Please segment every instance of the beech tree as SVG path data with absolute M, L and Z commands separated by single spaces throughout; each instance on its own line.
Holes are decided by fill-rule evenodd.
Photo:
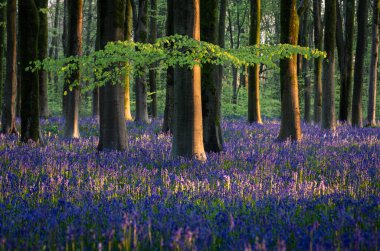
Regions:
M 100 100 L 100 130 L 98 150 L 110 149 L 111 150 L 125 150 L 127 146 L 127 135 L 124 112 L 124 93 L 125 89 L 121 79 L 119 83 L 113 83 L 109 82 L 99 88 Z M 125 36 L 125 1 L 121 0 L 107 1 L 98 0 L 97 8 L 98 8 L 99 41 L 100 49 L 103 49 L 108 42 L 124 40 Z M 118 65 L 115 65 L 109 68 L 111 72 L 113 67 L 122 67 Z
M 256 65 L 253 67 L 249 67 L 248 93 L 248 121 L 251 123 L 255 122 L 258 123 L 262 123 L 260 108 L 260 65 Z M 260 35 L 261 15 L 261 0 L 251 0 L 250 11 L 251 16 L 249 40 L 249 45 L 260 45 L 260 39 L 261 33 Z
M 17 10 L 17 0 L 7 0 L 7 19 L 7 25 L 6 23 L 7 31 L 7 41 L 6 64 L 6 77 L 3 92 L 2 119 L 2 125 L 1 132 L 6 134 L 10 133 L 17 133 L 16 122 L 16 106 L 17 84 L 17 40 L 16 36 L 17 32 L 16 28 Z
M 80 78 L 80 74 L 79 69 L 75 69 L 68 77 L 65 81 L 69 83 L 73 87 L 67 91 L 66 105 L 65 118 L 65 129 L 64 136 L 70 138 L 77 138 L 80 136 L 79 129 L 79 114 L 80 92 L 79 84 Z M 68 44 L 67 57 L 72 56 L 82 56 L 82 32 L 83 10 L 83 0 L 65 0 L 69 2 L 68 3 L 68 32 L 67 36 Z
M 149 106 L 149 110 L 150 114 L 153 118 L 157 118 L 157 81 L 156 77 L 157 73 L 155 69 L 153 68 L 154 69 L 149 69 L 149 88 L 151 99 L 150 105 Z M 157 37 L 157 0 L 150 0 L 150 10 L 151 10 L 150 14 L 149 35 L 149 43 L 153 43 L 156 41 Z
M 322 118 L 322 66 L 323 58 L 316 58 L 314 61 L 314 123 L 320 123 Z M 314 40 L 315 48 L 322 51 L 323 47 L 323 30 L 322 25 L 321 10 L 322 0 L 313 0 L 313 7 L 314 29 Z
M 281 95 L 281 126 L 279 136 L 278 135 L 279 140 L 286 140 L 289 138 L 294 141 L 298 141 L 301 140 L 302 136 L 300 121 L 299 96 L 298 90 L 297 65 L 297 55 L 294 55 L 289 58 L 281 59 L 280 64 Z M 288 44 L 297 45 L 298 41 L 299 27 L 299 20 L 297 12 L 297 0 L 281 0 L 281 43 Z
M 48 0 L 37 0 L 36 2 L 39 13 L 39 21 L 38 54 L 38 60 L 42 60 L 46 58 L 48 54 L 48 18 L 47 14 L 48 4 Z M 47 72 L 43 70 L 39 70 L 39 100 L 40 116 L 46 118 L 49 116 L 48 105 L 48 91 Z
M 352 105 L 352 125 L 356 127 L 363 127 L 362 110 L 362 96 L 363 88 L 364 66 L 364 58 L 366 53 L 367 41 L 368 8 L 368 0 L 358 0 L 357 19 L 357 25 L 358 29 L 356 51 L 355 59 L 354 78 L 353 100 Z
M 324 61 L 323 66 L 323 100 L 322 105 L 322 129 L 335 130 L 336 126 L 335 105 L 335 83 L 334 79 L 335 67 L 335 59 L 334 55 L 335 51 L 336 31 L 336 22 L 337 18 L 336 13 L 336 0 L 326 0 L 325 11 L 325 40 L 324 44 L 327 55 L 327 60 Z
M 132 40 L 133 26 L 133 10 L 132 6 L 133 6 L 132 0 L 126 0 L 126 7 L 125 22 L 124 26 L 125 28 L 125 38 L 126 40 L 130 41 Z M 124 108 L 125 118 L 127 121 L 131 121 L 133 119 L 131 114 L 130 97 L 130 78 L 129 74 L 126 74 L 125 81 L 125 101 Z
M 1 57 L 0 64 L 0 109 L 2 109 L 2 104 L 3 102 L 2 98 L 4 81 L 4 77 L 3 70 L 4 67 L 3 62 L 3 58 L 5 50 L 5 43 L 6 23 L 6 6 L 7 0 L 1 0 L 0 3 L 0 59 Z
M 135 81 L 136 87 L 136 115 L 135 120 L 137 121 L 146 123 L 149 122 L 148 114 L 147 99 L 147 86 L 145 74 L 140 76 L 136 77 Z M 138 17 L 137 27 L 136 34 L 136 42 L 148 43 L 148 4 L 148 0 L 139 0 Z
M 379 37 L 380 5 L 380 0 L 374 0 L 373 12 L 372 31 L 372 42 L 371 57 L 370 74 L 370 78 L 368 94 L 367 123 L 371 126 L 376 126 L 376 104 L 377 82 L 377 76 L 378 66 L 377 68 L 378 60 Z
M 38 72 L 33 72 L 26 69 L 30 66 L 30 62 L 35 62 L 38 58 L 38 41 L 39 19 L 39 14 L 35 0 L 23 0 L 18 2 L 19 49 L 20 61 L 19 67 L 21 67 L 20 72 L 21 94 L 21 142 L 27 142 L 30 140 L 37 142 L 41 140 L 39 120 L 39 79 Z
M 202 104 L 201 97 L 201 69 L 199 65 L 195 65 L 192 70 L 185 68 L 176 67 L 174 73 L 174 111 L 173 134 L 173 143 L 172 152 L 173 156 L 193 157 L 198 160 L 205 161 L 206 157 L 203 141 Z M 197 40 L 200 40 L 200 0 L 185 0 L 183 1 L 174 1 L 173 6 L 174 34 L 187 35 Z

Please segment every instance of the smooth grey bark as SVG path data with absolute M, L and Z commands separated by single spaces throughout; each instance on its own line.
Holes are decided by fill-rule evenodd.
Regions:
M 98 150 L 125 150 L 127 147 L 127 133 L 124 112 L 124 90 L 123 79 L 120 79 L 120 83 L 112 83 L 110 82 L 99 88 L 100 104 L 100 130 Z M 124 27 L 125 19 L 125 1 L 121 0 L 106 1 L 98 0 L 97 4 L 99 23 L 99 35 L 100 49 L 103 49 L 108 42 L 115 41 L 124 40 L 125 36 L 125 31 Z M 123 67 L 119 65 L 109 67 L 111 72 L 113 67 Z
M 380 0 L 374 0 L 373 14 L 372 33 L 372 40 L 371 59 L 370 74 L 370 78 L 368 94 L 367 119 L 368 125 L 372 126 L 376 126 L 376 105 L 377 83 L 378 59 L 379 41 L 379 37 L 380 5 Z
M 91 33 L 93 26 L 92 28 L 93 18 L 93 0 L 88 0 L 88 20 L 87 24 L 86 39 L 86 50 L 85 54 L 88 55 L 89 55 L 93 46 L 91 43 L 91 37 L 92 31 Z
M 201 67 L 196 65 L 192 70 L 176 67 L 174 73 L 174 111 L 173 138 L 172 155 L 190 158 L 194 158 L 201 161 L 206 161 L 206 156 L 203 141 L 202 107 L 201 92 Z M 200 0 L 185 0 L 183 1 L 173 1 L 174 34 L 187 35 L 197 40 L 200 40 Z
M 149 69 L 149 90 L 151 94 L 151 98 L 152 100 L 150 104 L 149 109 L 150 114 L 153 118 L 157 118 L 157 71 L 154 69 Z M 153 43 L 156 41 L 157 37 L 157 0 L 150 0 L 150 6 L 151 14 L 150 12 L 149 39 L 149 43 Z
M 136 90 L 136 112 L 135 121 L 146 123 L 150 122 L 149 121 L 148 113 L 147 96 L 147 83 L 146 78 L 144 74 L 135 78 Z M 138 19 L 136 33 L 136 41 L 138 42 L 147 43 L 148 41 L 148 0 L 140 0 L 139 3 L 138 14 Z M 145 71 L 147 69 L 141 69 Z
M 100 113 L 100 106 L 99 104 L 100 100 L 99 91 L 99 87 L 96 86 L 93 90 L 92 93 L 92 117 L 96 119 L 99 119 Z M 95 47 L 95 51 L 101 50 L 100 49 L 100 19 L 98 16 L 96 26 L 96 34 Z
M 72 86 L 72 90 L 68 90 L 66 99 L 65 126 L 64 132 L 64 136 L 68 138 L 80 138 L 79 127 L 79 117 L 80 95 L 79 80 L 80 82 L 80 74 L 79 69 L 75 69 L 65 80 L 65 82 Z M 69 2 L 68 3 L 68 31 L 67 38 L 68 42 L 67 57 L 74 56 L 82 56 L 82 35 L 83 13 L 83 0 L 65 0 Z
M 0 109 L 1 111 L 3 102 L 2 98 L 3 96 L 4 80 L 3 67 L 4 67 L 2 58 L 3 59 L 5 51 L 5 45 L 6 21 L 6 6 L 7 0 L 1 0 L 0 3 L 0 60 Z
M 335 100 L 335 82 L 334 78 L 335 68 L 335 56 L 336 26 L 337 15 L 336 14 L 336 0 L 326 0 L 325 21 L 326 26 L 325 29 L 325 50 L 327 54 L 327 60 L 324 61 L 323 66 L 323 85 L 322 118 L 322 128 L 329 130 L 336 130 Z
M 3 93 L 2 118 L 2 125 L 1 132 L 7 134 L 17 133 L 16 122 L 16 106 L 17 84 L 17 38 L 16 36 L 17 32 L 16 28 L 17 10 L 17 0 L 7 0 L 7 41 L 6 64 L 6 76 Z
M 318 124 L 321 123 L 322 115 L 322 66 L 323 58 L 316 58 L 314 61 L 314 122 Z M 314 30 L 314 40 L 315 48 L 321 51 L 323 50 L 323 33 L 321 13 L 321 8 L 322 0 L 313 0 L 313 8 Z
M 202 67 L 202 71 L 201 78 L 202 82 L 201 86 L 202 92 L 202 108 L 203 130 L 203 137 L 204 147 L 206 152 L 219 152 L 223 150 L 223 139 L 221 125 L 222 116 L 221 111 L 221 102 L 222 84 L 219 75 L 219 66 L 208 64 L 204 64 Z M 200 25 L 201 33 L 201 40 L 215 44 L 218 44 L 218 0 L 202 0 L 200 5 L 201 17 Z
M 362 108 L 362 95 L 363 89 L 364 67 L 364 62 L 366 51 L 367 44 L 368 16 L 368 0 L 359 0 L 358 4 L 357 15 L 358 30 L 355 60 L 354 75 L 354 87 L 353 91 L 352 114 L 352 125 L 355 127 L 363 127 Z
M 305 122 L 310 123 L 311 121 L 311 92 L 312 94 L 311 86 L 311 82 L 309 74 L 310 67 L 309 60 L 304 57 L 303 57 L 299 60 L 302 60 L 302 66 L 301 68 L 302 72 L 302 76 L 304 80 L 304 118 Z M 310 27 L 311 27 L 308 16 L 308 13 L 305 11 L 302 16 L 302 24 L 300 27 L 301 31 L 300 32 L 300 45 L 305 47 L 309 47 L 309 43 L 310 37 L 309 38 L 310 31 Z

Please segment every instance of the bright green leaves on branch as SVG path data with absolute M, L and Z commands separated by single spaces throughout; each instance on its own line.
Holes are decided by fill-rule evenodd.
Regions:
M 285 44 L 275 45 L 263 45 L 242 47 L 238 49 L 223 49 L 216 45 L 210 43 L 197 41 L 186 36 L 176 35 L 158 39 L 155 44 L 147 44 L 128 41 L 123 41 L 108 43 L 104 50 L 97 51 L 87 56 L 63 58 L 58 60 L 46 59 L 42 62 L 35 62 L 32 70 L 37 70 L 43 68 L 47 71 L 57 72 L 60 76 L 66 76 L 70 74 L 79 67 L 81 74 L 81 87 L 83 91 L 91 90 L 96 86 L 101 86 L 109 82 L 122 84 L 124 74 L 143 74 L 138 70 L 148 66 L 166 68 L 174 66 L 187 67 L 191 68 L 195 65 L 209 63 L 219 65 L 233 64 L 235 67 L 246 66 L 251 66 L 255 64 L 264 64 L 270 67 L 276 67 L 276 61 L 282 58 L 290 57 L 295 54 L 301 54 L 306 58 L 311 58 L 326 57 L 325 52 L 314 50 L 309 48 Z M 79 83 L 70 83 L 71 87 Z

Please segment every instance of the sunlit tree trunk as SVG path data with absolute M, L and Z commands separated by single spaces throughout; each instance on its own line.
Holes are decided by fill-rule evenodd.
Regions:
M 80 91 L 79 84 L 80 78 L 80 74 L 79 69 L 76 69 L 67 77 L 65 81 L 71 85 L 75 84 L 72 89 L 67 92 L 67 98 L 65 124 L 65 129 L 64 133 L 65 137 L 70 138 L 77 138 L 80 136 L 79 131 L 79 123 Z M 67 57 L 74 56 L 82 56 L 82 35 L 83 13 L 83 0 L 65 0 L 69 2 L 68 3 L 68 44 L 68 51 Z
M 322 116 L 322 62 L 323 62 L 322 58 L 316 58 L 314 61 L 314 122 L 318 124 L 321 122 Z M 321 6 L 322 0 L 313 0 L 313 5 L 314 11 L 313 9 L 314 23 L 314 40 L 315 48 L 321 51 L 323 50 L 323 34 L 322 25 L 321 10 Z
M 206 152 L 219 152 L 223 150 L 223 141 L 221 125 L 221 88 L 222 90 L 221 81 L 219 77 L 219 67 L 215 65 L 207 64 L 202 65 L 202 72 L 201 76 L 202 82 L 201 89 L 202 87 L 202 104 L 203 126 L 203 135 L 204 145 Z M 202 0 L 200 6 L 201 25 L 200 23 L 201 40 L 215 44 L 218 44 L 218 0 Z
M 297 66 L 297 55 L 294 55 L 290 58 L 282 59 L 280 62 L 281 95 L 281 126 L 278 138 L 280 140 L 286 140 L 290 138 L 291 140 L 296 141 L 301 140 L 302 136 L 300 121 L 299 96 L 298 89 Z M 297 12 L 297 0 L 281 0 L 281 43 L 297 45 L 298 41 L 299 27 L 299 20 Z
M 322 118 L 322 129 L 335 130 L 336 126 L 335 105 L 335 83 L 334 79 L 335 67 L 335 59 L 334 55 L 335 51 L 336 29 L 336 22 L 337 18 L 336 13 L 336 0 L 326 0 L 325 21 L 325 50 L 327 54 L 327 60 L 324 61 L 323 66 L 323 95 Z
M 377 68 L 378 60 L 379 36 L 379 28 L 380 0 L 374 0 L 374 5 L 372 29 L 372 44 L 371 57 L 370 78 L 368 94 L 368 110 L 367 121 L 368 125 L 372 126 L 376 126 L 376 104 L 377 82 L 377 76 L 378 66 Z
M 262 123 L 260 107 L 260 65 L 256 65 L 253 67 L 249 67 L 248 95 L 248 122 L 253 123 L 253 122 L 258 123 Z M 260 45 L 260 40 L 261 32 L 260 34 L 261 16 L 261 0 L 251 0 L 251 21 L 250 26 L 249 45 Z
M 27 71 L 26 68 L 30 66 L 30 62 L 38 60 L 38 40 L 39 18 L 38 10 L 34 0 L 23 0 L 18 2 L 18 11 L 19 43 L 20 64 L 21 70 L 21 118 L 21 142 L 27 142 L 30 140 L 37 142 L 41 139 L 40 135 L 39 114 L 39 78 L 37 72 Z
M 17 133 L 16 122 L 16 106 L 17 84 L 17 40 L 16 36 L 17 32 L 16 28 L 17 10 L 17 0 L 7 0 L 7 38 L 6 69 L 6 76 L 4 88 L 3 93 L 2 120 L 2 125 L 1 132 L 6 134 L 11 133 Z
M 125 38 L 128 42 L 132 40 L 133 26 L 133 16 L 132 1 L 134 0 L 126 0 L 126 6 L 125 27 Z M 130 96 L 130 77 L 128 73 L 125 78 L 125 101 L 124 108 L 125 118 L 128 122 L 129 121 L 133 120 L 131 113 Z
M 100 130 L 98 150 L 103 150 L 107 149 L 112 150 L 125 150 L 127 146 L 127 135 L 124 111 L 124 84 L 120 83 L 124 80 L 120 79 L 119 83 L 105 83 L 105 85 L 99 88 L 100 94 Z M 115 41 L 124 40 L 125 36 L 125 1 L 121 0 L 106 1 L 98 0 L 98 15 L 100 49 L 103 49 L 108 42 Z M 122 67 L 117 65 L 111 67 Z
M 153 118 L 157 118 L 157 82 L 156 78 L 157 73 L 155 69 L 150 69 L 149 72 L 149 90 L 151 94 L 151 98 L 152 100 L 149 107 L 150 114 Z M 157 0 L 150 0 L 151 11 L 150 22 L 150 27 L 149 25 L 150 33 L 149 42 L 151 43 L 155 43 L 157 36 Z
M 355 61 L 354 78 L 353 100 L 352 105 L 352 125 L 356 127 L 363 127 L 362 108 L 362 95 L 363 89 L 364 67 L 364 60 L 366 52 L 367 39 L 368 11 L 368 0 L 359 0 L 358 5 L 357 15 L 358 29 L 357 40 Z
M 162 129 L 163 132 L 172 132 L 173 128 L 173 123 L 174 101 L 174 71 L 173 67 L 169 67 L 167 71 L 166 84 L 166 97 L 165 102 L 164 119 Z M 167 11 L 166 30 L 166 34 L 167 36 L 174 35 L 174 12 L 173 1 L 175 0 L 167 0 Z
M 136 115 L 135 120 L 139 122 L 143 122 L 145 123 L 149 122 L 148 114 L 147 99 L 147 88 L 146 77 L 144 73 L 143 75 L 136 77 L 135 81 L 136 87 Z M 147 43 L 148 41 L 148 17 L 147 13 L 148 9 L 148 0 L 140 0 L 139 3 L 138 20 L 136 34 L 136 42 Z M 144 71 L 147 69 L 140 69 Z
M 172 152 L 173 156 L 192 157 L 201 161 L 206 161 L 206 155 L 204 150 L 203 137 L 202 111 L 201 90 L 201 70 L 200 66 L 195 66 L 192 70 L 176 67 L 174 74 L 174 112 L 173 135 L 173 143 Z M 174 17 L 174 34 L 187 35 L 197 40 L 200 40 L 200 0 L 186 0 L 182 1 L 173 1 Z
M 48 49 L 48 19 L 47 15 L 48 5 L 48 0 L 36 0 L 37 7 L 39 11 L 39 16 L 40 24 L 39 28 L 38 49 L 38 56 L 39 60 L 43 60 L 47 57 Z M 39 70 L 39 100 L 40 116 L 45 118 L 49 117 L 48 102 L 48 91 L 47 72 L 43 70 Z

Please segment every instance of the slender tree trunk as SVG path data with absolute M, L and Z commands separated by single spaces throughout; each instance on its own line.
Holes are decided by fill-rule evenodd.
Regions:
M 4 92 L 2 112 L 2 127 L 1 132 L 6 134 L 11 133 L 17 133 L 16 122 L 16 106 L 17 84 L 17 40 L 16 36 L 17 32 L 16 28 L 17 10 L 17 0 L 7 0 L 7 44 L 6 63 L 7 61 L 6 70 L 6 78 L 4 88 Z
M 34 0 L 23 0 L 18 2 L 18 18 L 20 50 L 19 52 L 20 56 L 21 78 L 21 142 L 27 142 L 30 140 L 37 142 L 41 139 L 40 135 L 39 116 L 39 80 L 38 73 L 36 72 L 27 71 L 26 69 L 29 65 L 29 63 L 38 59 L 38 52 L 37 54 L 38 44 L 39 16 L 37 7 Z
M 3 102 L 2 98 L 3 96 L 4 80 L 3 67 L 4 67 L 3 63 L 3 59 L 5 51 L 5 46 L 6 20 L 6 16 L 7 16 L 6 12 L 6 8 L 7 0 L 1 0 L 0 3 L 0 52 L 0 101 L 0 109 L 1 111 L 3 106 Z
M 67 78 L 65 82 L 67 82 L 71 85 L 75 84 L 72 88 L 72 90 L 68 90 L 67 97 L 65 124 L 65 129 L 64 133 L 65 137 L 70 138 L 79 138 L 80 135 L 79 130 L 79 114 L 80 92 L 79 84 L 80 78 L 80 74 L 79 69 L 75 69 Z M 82 56 L 82 35 L 83 13 L 83 0 L 65 0 L 69 2 L 68 3 L 68 38 L 68 52 L 67 57 L 74 56 Z
M 145 75 L 136 77 L 135 83 L 136 81 L 136 116 L 135 120 L 139 122 L 148 123 L 149 121 L 148 115 L 147 100 L 147 86 L 146 79 Z M 148 43 L 148 26 L 147 28 L 148 21 L 148 17 L 147 13 L 148 9 L 148 0 L 139 0 L 139 11 L 137 28 L 136 35 L 136 42 Z
M 37 7 L 39 11 L 39 18 L 40 22 L 38 42 L 38 59 L 41 60 L 45 59 L 47 57 L 48 49 L 48 21 L 46 9 L 48 8 L 48 0 L 36 0 Z M 47 72 L 43 70 L 39 70 L 39 100 L 40 116 L 45 118 L 49 117 L 48 104 L 48 91 Z
M 68 17 L 67 18 L 68 12 L 68 1 L 66 0 L 64 0 L 64 5 L 63 24 L 62 43 L 63 49 L 63 53 L 64 55 L 68 55 Z M 67 94 L 69 91 L 69 87 L 67 81 L 64 81 L 63 87 L 62 106 L 63 117 L 66 118 L 67 114 Z
M 322 129 L 335 130 L 336 126 L 335 105 L 335 83 L 334 79 L 335 65 L 335 59 L 334 55 L 335 51 L 336 31 L 336 22 L 337 18 L 336 11 L 336 0 L 326 0 L 325 23 L 326 24 L 325 31 L 325 50 L 327 54 L 327 60 L 324 61 L 323 66 L 323 91 L 322 124 Z
M 221 82 L 219 78 L 219 66 L 208 64 L 204 64 L 202 67 L 202 73 L 201 75 L 202 83 L 201 87 L 202 91 L 203 138 L 203 139 L 206 152 L 219 152 L 223 150 L 223 141 L 221 125 Z M 200 24 L 201 40 L 215 44 L 218 44 L 218 0 L 202 0 L 200 6 L 201 23 Z
M 262 123 L 260 107 L 260 65 L 257 64 L 253 67 L 249 67 L 248 95 L 248 122 L 251 123 L 255 122 L 256 123 Z M 249 41 L 249 45 L 260 45 L 260 40 L 261 32 L 260 34 L 261 18 L 261 0 L 251 0 L 251 19 Z
M 170 67 L 169 67 L 167 71 L 166 84 L 166 95 L 164 115 L 164 119 L 162 129 L 163 132 L 171 132 L 173 129 L 173 123 L 174 101 L 174 68 Z M 166 34 L 167 36 L 174 35 L 174 12 L 173 1 L 175 0 L 167 0 L 167 10 L 166 30 Z
M 291 58 L 283 59 L 280 62 L 281 95 L 281 126 L 278 138 L 280 140 L 285 140 L 290 139 L 294 141 L 298 141 L 301 140 L 302 136 L 300 120 L 299 97 L 297 71 L 297 55 L 293 55 Z M 281 0 L 281 43 L 285 43 L 297 45 L 298 41 L 299 27 L 299 20 L 297 12 L 297 0 Z
M 172 150 L 173 156 L 192 157 L 201 161 L 206 161 L 206 155 L 204 150 L 203 137 L 202 111 L 201 90 L 201 67 L 196 65 L 192 70 L 176 67 L 174 75 L 174 102 L 173 145 Z M 186 0 L 182 1 L 173 1 L 174 17 L 174 33 L 184 35 L 188 35 L 196 40 L 200 40 L 200 0 Z
M 310 123 L 311 121 L 311 92 L 312 94 L 311 86 L 311 82 L 309 74 L 310 67 L 309 60 L 303 57 L 302 60 L 303 60 L 302 69 L 302 73 L 304 80 L 305 84 L 304 99 L 304 118 L 305 122 Z M 309 33 L 309 29 L 310 27 L 307 13 L 306 12 L 303 16 L 303 23 L 302 32 L 303 36 L 302 41 L 302 45 L 306 47 L 309 47 L 309 38 L 310 40 Z
M 338 53 L 339 64 L 340 74 L 340 97 L 339 116 L 339 120 L 342 121 L 347 122 L 349 119 L 350 101 L 352 85 L 353 53 L 353 46 L 355 6 L 355 0 L 347 0 L 345 6 L 344 10 L 345 14 L 345 28 L 343 32 L 343 21 L 339 4 L 339 1 L 337 1 L 337 30 L 336 34 Z
M 127 133 L 124 112 L 124 93 L 125 89 L 123 84 L 121 82 L 125 80 L 120 80 L 120 83 L 106 83 L 105 85 L 99 88 L 100 92 L 100 133 L 98 150 L 102 150 L 106 149 L 113 150 L 125 150 L 127 147 Z M 125 36 L 125 0 L 118 0 L 108 1 L 98 0 L 98 9 L 100 45 L 100 49 L 104 48 L 107 43 L 111 41 L 115 41 L 124 40 Z M 122 66 L 116 65 L 114 67 L 120 67 Z M 109 70 L 112 71 L 112 67 Z
M 376 126 L 376 108 L 377 78 L 377 74 L 378 66 L 377 68 L 378 60 L 379 38 L 379 28 L 380 0 L 374 0 L 373 22 L 372 25 L 372 44 L 371 57 L 370 78 L 368 94 L 368 110 L 367 121 L 368 125 L 372 126 Z
M 155 69 L 150 69 L 149 72 L 149 84 L 152 102 L 150 104 L 150 113 L 153 118 L 157 118 L 157 83 L 156 76 L 157 74 Z M 150 33 L 149 42 L 154 44 L 157 38 L 157 0 L 150 0 L 151 11 L 150 24 Z
M 60 0 L 57 0 L 55 4 L 55 11 L 53 25 L 53 31 L 51 43 L 51 46 L 49 50 L 49 57 L 56 59 L 58 58 L 58 54 L 59 32 L 59 24 L 60 4 Z M 59 82 L 58 78 L 58 74 L 50 72 L 49 76 L 49 80 L 50 82 L 53 77 L 53 79 L 55 94 L 56 96 L 58 93 L 58 82 Z
M 86 40 L 86 50 L 85 54 L 88 55 L 91 53 L 91 48 L 93 48 L 93 46 L 91 43 L 91 39 L 93 18 L 93 0 L 88 0 L 88 21 L 87 25 Z
M 96 86 L 93 90 L 92 95 L 92 116 L 97 120 L 99 119 L 100 115 L 100 106 L 99 104 L 100 100 L 99 91 L 99 87 Z M 100 49 L 100 19 L 98 16 L 97 20 L 96 29 L 95 51 L 99 51 Z M 98 5 L 97 8 L 99 8 Z
M 314 62 L 314 122 L 318 124 L 321 122 L 322 114 L 322 64 L 323 60 L 320 58 L 316 58 Z M 313 4 L 314 12 L 313 10 L 314 20 L 314 38 L 315 48 L 321 51 L 323 50 L 323 38 L 322 25 L 321 10 L 321 6 L 322 0 L 313 0 Z
M 132 39 L 133 27 L 133 11 L 132 7 L 133 3 L 131 2 L 134 0 L 126 0 L 126 7 L 125 28 L 125 39 L 129 41 L 133 40 Z M 125 118 L 128 122 L 129 121 L 133 120 L 131 113 L 130 98 L 130 78 L 129 74 L 126 74 L 125 81 L 125 101 L 124 108 Z
M 368 10 L 368 0 L 359 0 L 358 5 L 357 18 L 358 24 L 358 28 L 357 43 L 355 60 L 354 79 L 353 101 L 352 106 L 352 125 L 356 127 L 363 127 L 362 110 L 362 96 L 363 88 L 364 66 L 364 58 L 366 53 L 367 37 Z

